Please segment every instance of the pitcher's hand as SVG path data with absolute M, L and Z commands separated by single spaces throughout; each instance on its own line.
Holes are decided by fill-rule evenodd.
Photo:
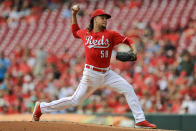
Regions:
M 75 5 L 73 6 L 72 7 L 72 15 L 76 15 L 79 11 L 80 9 L 79 5 Z

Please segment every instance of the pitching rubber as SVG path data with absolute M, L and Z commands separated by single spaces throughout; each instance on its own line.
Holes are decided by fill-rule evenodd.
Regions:
M 135 124 L 135 128 L 140 129 L 153 129 L 153 130 L 157 128 L 146 127 L 136 126 Z

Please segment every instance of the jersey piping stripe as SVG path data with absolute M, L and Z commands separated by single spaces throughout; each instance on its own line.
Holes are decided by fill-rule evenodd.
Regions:
M 123 44 L 127 39 L 127 38 L 126 36 L 122 42 Z

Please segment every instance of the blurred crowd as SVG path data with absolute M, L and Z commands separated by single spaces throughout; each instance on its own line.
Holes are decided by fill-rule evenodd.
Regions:
M 196 57 L 195 46 L 192 48 L 186 48 L 179 52 L 179 39 L 181 35 L 184 35 L 187 40 L 192 40 L 196 38 L 196 21 L 190 21 L 186 27 L 173 30 L 163 29 L 159 23 L 148 23 L 148 24 L 140 22 L 134 23 L 133 27 L 124 31 L 125 35 L 131 38 L 139 35 L 141 39 L 137 39 L 136 43 L 138 50 L 138 58 L 137 62 L 127 62 L 125 63 L 116 61 L 115 56 L 116 51 L 114 51 L 111 61 L 111 69 L 118 73 L 133 85 L 134 89 L 140 100 L 145 113 L 162 113 L 185 114 L 196 114 Z M 56 54 L 46 51 L 44 47 L 34 50 L 23 47 L 17 47 L 13 53 L 6 57 L 2 51 L 0 54 L 0 114 L 31 113 L 36 100 L 45 101 L 50 101 L 72 95 L 79 84 L 84 66 L 84 56 L 70 59 L 66 50 L 61 54 Z M 72 112 L 81 113 L 101 113 L 105 112 L 122 114 L 131 112 L 123 95 L 117 93 L 106 88 L 107 89 L 99 89 L 87 99 L 83 103 L 81 106 L 58 111 L 58 113 Z M 56 9 L 61 1 L 62 0 L 49 0 L 37 1 L 29 0 L 25 1 L 19 0 L 6 0 L 0 3 L 0 9 L 5 8 L 0 13 L 0 21 L 5 20 L 9 22 L 18 19 L 27 19 L 27 16 L 30 16 L 46 8 Z M 140 1 L 134 3 L 130 3 L 130 7 L 140 6 Z M 47 2 L 47 4 L 41 4 L 37 2 Z M 121 8 L 121 2 L 117 3 Z M 11 12 L 15 12 L 12 17 Z
M 20 21 L 24 21 L 28 23 L 35 22 L 39 19 L 41 12 L 43 12 L 45 9 L 56 10 L 61 8 L 63 4 L 67 4 L 69 8 L 70 9 L 65 10 L 63 14 L 66 18 L 67 18 L 71 17 L 71 13 L 70 6 L 76 3 L 87 3 L 87 4 L 91 1 L 98 1 L 96 0 L 0 0 L 0 25 L 7 24 L 12 27 L 17 27 Z M 125 3 L 127 1 L 129 1 L 129 0 L 117 0 L 119 1 L 114 1 L 116 7 L 122 8 L 126 6 Z M 137 6 L 139 7 L 141 4 L 141 0 L 130 0 L 130 8 L 133 8 Z M 81 16 L 82 16 L 86 13 L 87 14 L 90 12 L 83 10 L 81 10 L 79 14 Z
M 69 0 L 0 0 L 0 25 L 3 24 L 8 23 L 10 26 L 17 27 L 17 26 L 20 21 L 24 21 L 28 23 L 37 21 L 38 18 L 42 11 L 46 10 L 44 9 L 48 9 L 52 10 L 59 9 L 64 2 L 69 2 Z
M 196 114 L 196 54 L 195 50 L 196 46 L 196 43 L 193 43 L 193 46 L 190 45 L 189 41 L 193 41 L 196 37 L 196 21 L 190 21 L 188 25 L 184 29 L 179 28 L 175 30 L 164 30 L 160 24 L 152 23 L 148 24 L 142 23 L 136 23 L 134 29 L 129 30 L 125 33 L 130 37 L 134 34 L 142 34 L 143 36 L 136 43 L 140 50 L 138 54 L 140 59 L 130 69 L 131 77 L 130 81 L 134 86 L 136 92 L 140 98 L 145 112 L 152 113 L 158 112 L 167 113 L 185 113 Z M 183 35 L 188 42 L 182 44 L 186 47 L 181 51 L 181 46 L 179 43 L 179 38 Z M 190 46 L 193 48 L 189 48 Z

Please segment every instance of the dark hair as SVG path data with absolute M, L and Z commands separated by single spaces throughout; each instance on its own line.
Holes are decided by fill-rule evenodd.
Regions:
M 91 32 L 93 29 L 94 23 L 94 19 L 93 17 L 90 21 L 90 23 L 88 27 L 88 32 Z

